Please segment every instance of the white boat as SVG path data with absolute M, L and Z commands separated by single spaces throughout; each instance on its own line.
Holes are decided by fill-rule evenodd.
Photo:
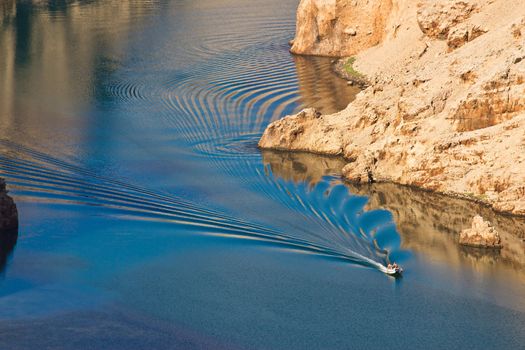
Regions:
M 403 270 L 400 266 L 393 268 L 388 268 L 387 266 L 385 273 L 392 276 L 398 276 L 402 274 Z

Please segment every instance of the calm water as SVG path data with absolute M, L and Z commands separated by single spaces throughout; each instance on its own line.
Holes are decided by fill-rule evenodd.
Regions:
M 278 0 L 129 1 L 4 1 L 0 4 L 0 175 L 7 178 L 19 207 L 21 223 L 17 244 L 0 268 L 0 349 L 52 348 L 135 349 L 190 348 L 233 349 L 454 348 L 521 348 L 525 340 L 525 253 L 523 220 L 496 215 L 472 204 L 391 185 L 349 186 L 338 179 L 342 160 L 309 155 L 258 151 L 256 143 L 268 122 L 311 105 L 329 113 L 343 108 L 357 91 L 331 74 L 328 59 L 291 57 L 286 42 L 293 37 L 297 1 Z M 458 248 L 454 236 L 480 211 L 502 231 L 505 247 L 496 255 Z M 388 260 L 400 261 L 407 270 L 404 277 L 395 281 L 379 271 Z

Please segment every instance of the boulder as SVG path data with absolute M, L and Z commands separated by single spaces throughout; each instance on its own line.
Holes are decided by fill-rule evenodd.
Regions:
M 320 112 L 313 108 L 307 108 L 295 115 L 284 118 L 273 122 L 267 127 L 258 144 L 260 148 L 266 149 L 303 151 L 331 155 L 341 155 L 342 151 L 342 147 L 339 141 L 341 138 L 341 130 L 332 126 L 333 121 L 324 118 Z
M 489 221 L 485 221 L 480 215 L 476 215 L 473 219 L 471 228 L 463 230 L 460 234 L 459 239 L 459 243 L 463 245 L 475 247 L 488 248 L 501 248 L 501 239 L 499 234 Z

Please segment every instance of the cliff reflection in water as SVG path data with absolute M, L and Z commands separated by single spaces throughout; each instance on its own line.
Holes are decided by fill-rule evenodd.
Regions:
M 525 232 L 525 220 L 521 218 L 501 215 L 482 205 L 468 201 L 392 184 L 385 183 L 359 187 L 350 185 L 353 193 L 361 194 L 370 196 L 368 208 L 384 207 L 393 213 L 403 238 L 403 244 L 406 248 L 416 250 L 432 256 L 434 260 L 456 264 L 467 262 L 481 262 L 490 264 L 500 262 L 519 268 L 525 267 L 525 245 L 523 240 Z M 487 250 L 474 249 L 461 246 L 457 243 L 457 234 L 466 228 L 470 227 L 472 218 L 478 214 L 492 222 L 500 234 L 502 239 L 503 247 L 500 252 Z
M 347 81 L 339 77 L 332 71 L 331 62 L 332 59 L 327 57 L 317 57 L 293 56 L 296 68 L 298 79 L 300 96 L 304 105 L 313 107 L 326 114 L 337 112 L 346 108 L 349 103 L 354 100 L 356 95 L 360 92 L 360 88 L 348 85 Z
M 13 139 L 19 142 L 28 140 L 31 145 L 37 140 L 69 141 L 59 130 L 76 130 L 77 135 L 70 135 L 70 139 L 84 139 L 89 136 L 94 121 L 84 116 L 90 113 L 93 101 L 108 102 L 110 95 L 104 88 L 106 82 L 113 79 L 113 74 L 121 64 L 126 52 L 130 32 L 142 21 L 152 3 L 130 0 L 92 1 L 20 1 L 8 0 L 0 2 L 0 45 L 2 53 L 0 59 L 0 138 Z
M 287 181 L 292 181 L 296 183 L 301 182 L 307 182 L 314 186 L 317 183 L 325 176 L 340 175 L 342 167 L 345 165 L 345 161 L 337 157 L 322 157 L 314 154 L 295 152 L 282 152 L 278 151 L 262 150 L 263 161 L 265 166 L 269 166 L 273 174 L 278 176 Z
M 478 270 L 490 273 L 493 268 L 504 266 L 521 271 L 525 265 L 525 218 L 498 215 L 489 208 L 473 202 L 388 183 L 365 185 L 350 184 L 345 182 L 351 193 L 368 197 L 368 203 L 363 210 L 386 209 L 393 214 L 401 239 L 401 247 L 423 255 L 435 262 L 456 266 L 469 264 Z M 270 168 L 273 175 L 295 182 L 308 182 L 313 185 L 326 175 L 340 175 L 340 171 L 345 162 L 338 159 L 309 154 L 265 151 L 262 155 L 265 166 Z M 457 235 L 461 230 L 470 227 L 472 218 L 478 214 L 492 222 L 501 235 L 503 247 L 500 251 L 481 250 L 463 247 L 457 243 Z

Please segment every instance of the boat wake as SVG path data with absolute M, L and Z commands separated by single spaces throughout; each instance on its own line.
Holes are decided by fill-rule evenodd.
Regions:
M 89 134 L 85 142 L 93 155 L 87 158 L 88 165 L 34 145 L 39 141 L 47 143 L 56 130 L 41 128 L 41 116 L 35 116 L 36 138 L 22 128 L 4 133 L 11 141 L 0 139 L 0 173 L 14 187 L 12 193 L 21 200 L 89 206 L 100 209 L 104 214 L 127 219 L 165 222 L 223 236 L 262 240 L 340 259 L 382 270 L 400 240 L 388 211 L 365 211 L 366 198 L 354 196 L 332 177 L 325 178 L 311 186 L 304 182 L 285 181 L 261 166 L 261 152 L 256 147 L 258 139 L 269 122 L 284 115 L 294 113 L 306 105 L 319 105 L 325 113 L 345 107 L 356 92 L 344 82 L 332 77 L 330 59 L 313 61 L 294 58 L 289 54 L 287 42 L 294 29 L 293 17 L 275 18 L 273 6 L 260 2 L 224 8 L 212 2 L 202 4 L 207 26 L 202 26 L 200 17 L 183 2 L 175 2 L 168 21 L 178 23 L 171 32 L 156 37 L 170 38 L 149 53 L 131 51 L 123 57 L 107 54 L 100 62 L 108 71 L 98 83 L 86 89 L 96 101 L 96 110 L 86 116 L 71 116 L 62 130 L 65 142 L 75 148 L 84 147 L 75 141 L 80 135 Z M 217 188 L 225 192 L 243 187 L 249 196 L 266 199 L 259 207 L 227 209 L 228 203 L 211 208 L 184 191 L 149 189 L 127 172 L 122 179 L 104 168 L 120 161 L 129 165 L 132 172 L 143 172 L 142 165 L 160 164 L 163 171 L 152 175 L 164 178 L 166 164 L 182 155 L 194 166 L 189 173 L 166 179 L 172 185 L 182 178 L 188 186 L 203 189 L 201 195 L 216 191 L 214 185 L 202 183 L 201 179 L 222 175 L 232 187 Z M 173 162 L 168 170 L 179 171 L 179 163 Z M 50 126 L 60 123 L 47 116 Z M 61 141 L 53 140 L 57 149 L 62 149 Z M 135 147 L 128 159 L 129 145 Z M 250 209 L 255 215 L 248 219 Z M 116 153 L 108 154 L 106 148 Z
M 373 214 L 375 223 L 382 222 L 377 218 L 385 213 L 381 211 L 363 212 L 362 208 L 366 200 L 362 197 L 349 196 L 343 184 L 333 185 L 334 179 L 327 179 L 310 189 L 306 184 L 296 185 L 280 181 L 272 176 L 264 175 L 262 179 L 273 182 L 273 186 L 265 186 L 265 195 L 279 200 L 292 212 L 304 219 L 304 225 L 286 230 L 224 214 L 219 210 L 207 208 L 169 193 L 151 190 L 114 177 L 106 177 L 76 165 L 10 141 L 0 140 L 0 176 L 7 178 L 12 187 L 12 193 L 20 200 L 92 206 L 103 210 L 106 215 L 129 219 L 166 222 L 197 229 L 201 232 L 228 237 L 262 240 L 270 243 L 374 268 L 384 272 L 387 252 L 376 245 L 372 233 L 376 236 L 389 225 L 374 227 L 367 226 L 367 217 Z

